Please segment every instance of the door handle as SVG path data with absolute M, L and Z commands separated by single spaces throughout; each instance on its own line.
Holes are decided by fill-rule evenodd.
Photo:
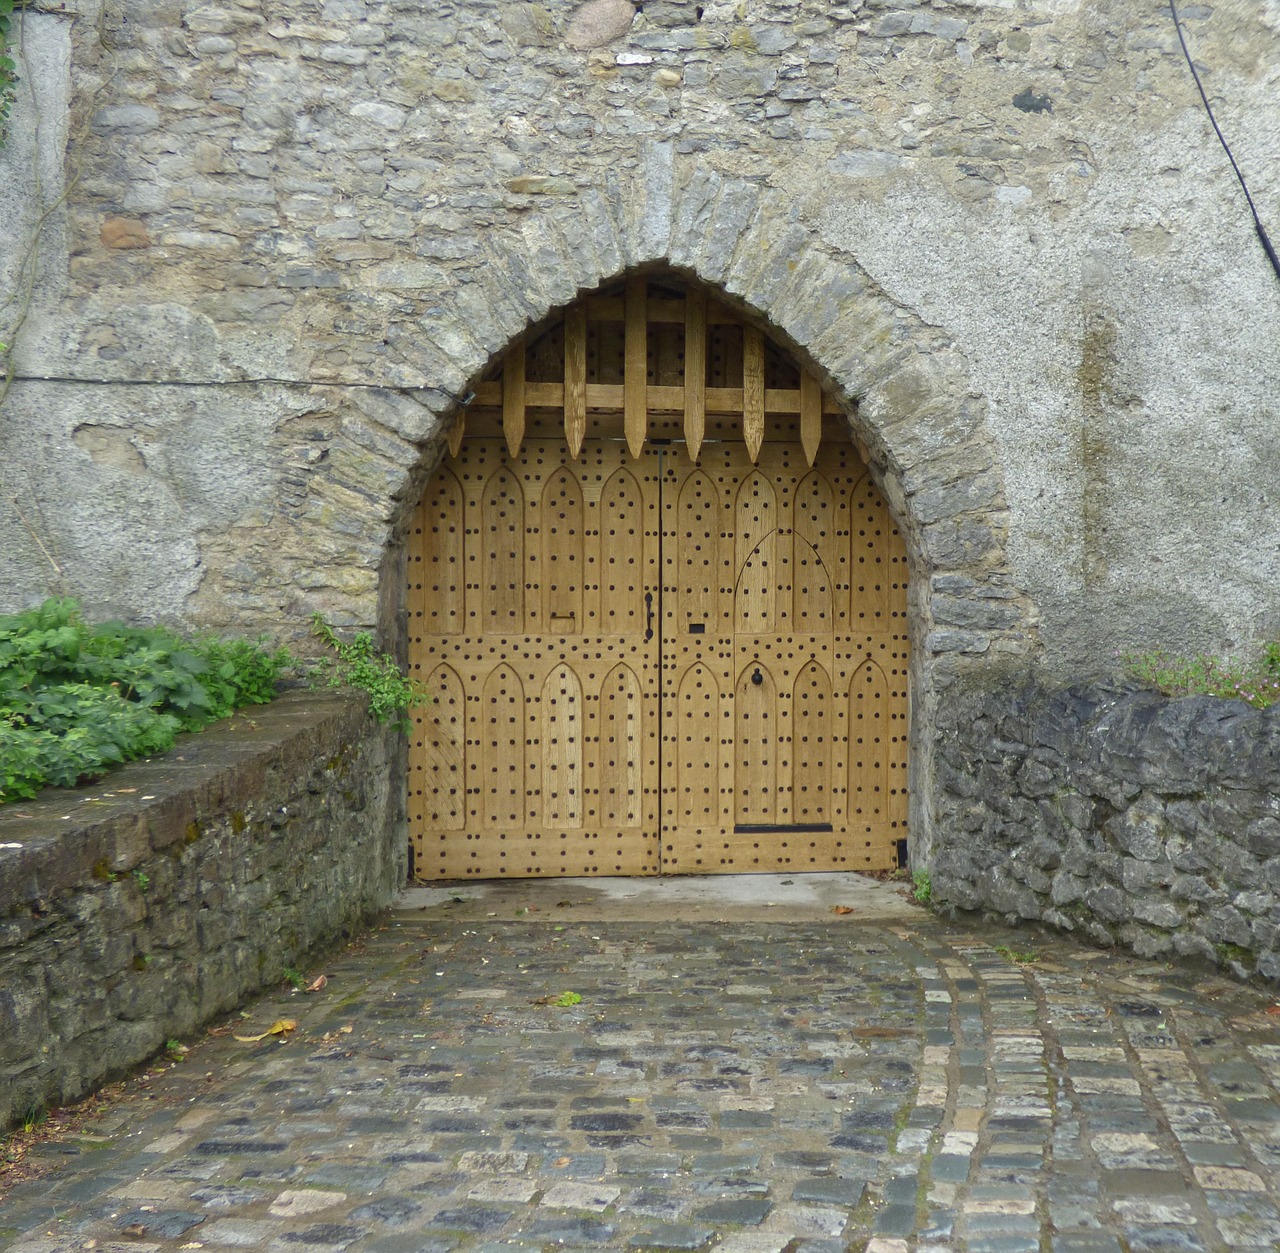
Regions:
M 654 599 L 652 591 L 647 591 L 645 595 L 646 613 L 646 630 L 644 640 L 647 643 L 651 641 L 654 635 L 653 624 L 653 601 Z

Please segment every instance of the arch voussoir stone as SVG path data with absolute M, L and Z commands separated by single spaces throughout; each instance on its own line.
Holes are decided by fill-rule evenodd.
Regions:
M 582 229 L 580 210 L 581 201 L 576 199 L 567 206 L 555 206 L 546 213 L 545 222 L 548 232 L 554 236 L 565 260 L 565 272 L 575 289 L 575 294 L 597 288 L 613 270 L 603 268 L 592 233 Z
M 488 358 L 497 354 L 523 329 L 523 318 L 515 314 L 511 307 L 502 305 L 492 299 L 489 289 L 476 275 L 468 275 L 468 281 L 457 285 L 451 295 L 452 314 L 466 321 L 473 339 Z
M 720 180 L 717 194 L 712 204 L 697 215 L 705 224 L 700 237 L 670 241 L 669 249 L 673 263 L 681 265 L 711 285 L 723 287 L 737 245 L 756 211 L 761 190 L 754 184 L 741 180 Z
M 522 224 L 520 234 L 524 242 L 523 254 L 527 261 L 529 273 L 538 279 L 538 286 L 529 290 L 538 307 L 544 309 L 544 314 L 573 302 L 581 288 L 573 277 L 574 259 L 552 224 L 544 214 L 527 220 Z
M 640 164 L 633 178 L 630 200 L 624 207 L 624 227 L 629 247 L 629 264 L 634 266 L 668 259 L 672 229 L 675 185 L 675 157 L 673 144 L 652 142 L 642 146 Z

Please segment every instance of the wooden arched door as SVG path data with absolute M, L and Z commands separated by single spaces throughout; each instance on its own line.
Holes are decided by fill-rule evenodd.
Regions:
M 906 832 L 907 692 L 906 562 L 901 537 L 834 409 L 780 348 L 680 281 L 648 278 L 586 300 L 504 362 L 503 377 L 482 385 L 414 518 L 408 557 L 410 662 L 436 701 L 419 709 L 410 758 L 409 808 L 415 875 L 420 878 L 881 869 L 896 865 Z

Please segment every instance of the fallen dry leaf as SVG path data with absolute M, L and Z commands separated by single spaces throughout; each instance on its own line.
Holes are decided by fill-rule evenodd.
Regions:
M 318 992 L 328 985 L 327 975 L 320 974 L 305 988 L 306 993 Z
M 1280 1015 L 1280 1004 L 1275 1004 L 1266 1008 L 1265 1013 L 1271 1015 Z
M 831 912 L 837 915 L 848 915 L 855 912 L 852 907 L 842 905 L 838 905 L 833 907 Z
M 267 1030 L 259 1034 L 247 1036 L 235 1035 L 234 1039 L 240 1042 L 258 1042 L 272 1035 L 286 1035 L 296 1029 L 297 1025 L 296 1020 L 286 1019 L 278 1019 Z

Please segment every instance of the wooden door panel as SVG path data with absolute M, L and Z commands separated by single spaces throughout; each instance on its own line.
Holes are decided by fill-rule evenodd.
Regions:
M 643 797 L 646 774 L 645 743 L 643 736 L 644 705 L 640 681 L 630 665 L 621 662 L 609 672 L 602 685 L 591 742 L 595 747 L 595 783 L 591 793 L 595 797 L 596 813 L 600 825 L 607 828 L 634 829 L 641 827 L 645 814 Z
M 655 873 L 658 869 L 658 663 L 656 639 L 645 641 L 645 591 L 657 592 L 657 469 L 626 463 L 621 445 L 587 440 L 574 463 L 560 440 L 526 440 L 518 458 L 512 459 L 503 440 L 474 439 L 463 445 L 456 465 L 428 486 L 414 530 L 409 577 L 423 584 L 411 606 L 411 663 L 429 691 L 448 698 L 420 712 L 411 754 L 411 827 L 416 875 L 426 878 Z M 442 621 L 429 607 L 443 596 L 456 604 L 449 621 L 466 623 L 466 632 L 423 629 Z M 462 514 L 456 529 L 440 523 L 449 509 Z M 426 782 L 443 764 L 448 772 L 437 788 Z
M 800 443 L 764 441 L 755 465 L 740 443 L 705 444 L 697 467 L 671 455 L 663 471 L 664 541 L 663 694 L 682 726 L 673 751 L 686 752 L 698 742 L 701 798 L 695 807 L 687 791 L 663 806 L 663 869 L 696 872 L 893 867 L 905 835 L 906 697 L 905 553 L 887 510 L 852 448 L 827 441 L 811 469 Z M 883 804 L 868 808 L 862 775 L 855 804 L 850 766 L 853 678 L 872 656 L 895 676 L 861 698 L 864 721 L 875 701 L 885 733 L 875 738 Z M 706 778 L 713 755 L 711 715 L 690 712 L 688 676 L 696 672 L 724 693 L 718 785 Z M 707 561 L 715 516 L 732 521 L 732 531 L 719 533 L 719 561 Z M 717 597 L 732 597 L 727 616 L 702 609 Z
M 526 628 L 525 611 L 525 512 L 523 492 L 517 478 L 506 465 L 498 465 L 485 484 L 474 529 L 468 529 L 464 536 L 468 570 L 478 566 L 478 579 L 468 581 L 468 590 L 479 594 L 469 598 L 478 601 L 478 609 L 469 612 L 470 619 L 478 618 L 482 629 L 488 633 L 524 634 Z
M 792 695 L 791 742 L 793 778 L 790 815 L 793 822 L 799 824 L 819 824 L 831 822 L 833 814 L 834 756 L 833 695 L 831 681 L 825 668 L 815 659 L 806 664 L 797 677 Z

